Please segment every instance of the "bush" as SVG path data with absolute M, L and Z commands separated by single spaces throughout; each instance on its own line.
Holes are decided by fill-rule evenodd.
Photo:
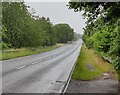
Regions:
M 89 39 L 88 37 L 86 44 L 88 48 L 93 48 L 93 44 L 94 44 L 92 35 Z
M 3 42 L 1 42 L 2 48 L 3 49 L 7 49 L 11 47 L 11 45 Z

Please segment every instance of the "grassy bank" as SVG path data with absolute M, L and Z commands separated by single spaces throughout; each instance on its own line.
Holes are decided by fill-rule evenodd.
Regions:
M 1 55 L 0 60 L 4 60 L 16 58 L 29 55 L 36 54 L 48 51 L 55 49 L 64 45 L 65 44 L 57 44 L 53 46 L 44 47 L 34 48 L 27 48 L 13 49 L 3 50 L 2 53 L 2 57 Z
M 95 54 L 93 50 L 91 49 L 86 48 L 85 44 L 84 46 L 83 44 L 80 55 L 79 56 L 77 61 L 76 66 L 73 72 L 72 78 L 78 80 L 91 80 L 96 78 L 102 75 L 102 73 L 107 72 L 107 73 L 111 73 L 113 76 L 117 77 L 117 75 L 115 71 L 116 70 L 114 70 L 112 65 L 101 58 Z

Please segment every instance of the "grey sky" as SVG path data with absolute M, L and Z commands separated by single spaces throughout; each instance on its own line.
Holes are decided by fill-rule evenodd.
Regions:
M 40 16 L 49 17 L 52 23 L 55 24 L 62 23 L 66 23 L 70 25 L 75 31 L 75 32 L 80 33 L 82 34 L 83 32 L 83 28 L 85 25 L 85 19 L 83 19 L 82 15 L 81 17 L 82 13 L 78 12 L 74 12 L 73 10 L 69 10 L 67 6 L 66 7 L 67 2 L 26 2 L 27 6 L 28 5 L 36 11 L 36 14 Z

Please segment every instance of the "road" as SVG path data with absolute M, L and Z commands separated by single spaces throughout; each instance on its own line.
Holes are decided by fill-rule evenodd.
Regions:
M 63 90 L 66 84 L 69 77 L 71 71 L 79 54 L 82 43 L 81 39 L 80 41 L 79 39 L 78 41 L 71 44 L 68 44 L 66 45 L 51 51 L 39 54 L 32 55 L 9 60 L 2 61 L 2 92 L 5 93 L 61 93 Z

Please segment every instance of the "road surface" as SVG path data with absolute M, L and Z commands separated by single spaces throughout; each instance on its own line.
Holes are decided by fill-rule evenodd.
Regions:
M 19 58 L 8 60 L 2 61 L 2 93 L 61 93 L 63 90 L 65 86 L 71 71 L 79 54 L 82 43 L 81 39 L 80 41 L 79 39 L 78 41 L 71 44 L 68 44 L 66 45 L 51 51 L 40 54 L 37 54 Z

